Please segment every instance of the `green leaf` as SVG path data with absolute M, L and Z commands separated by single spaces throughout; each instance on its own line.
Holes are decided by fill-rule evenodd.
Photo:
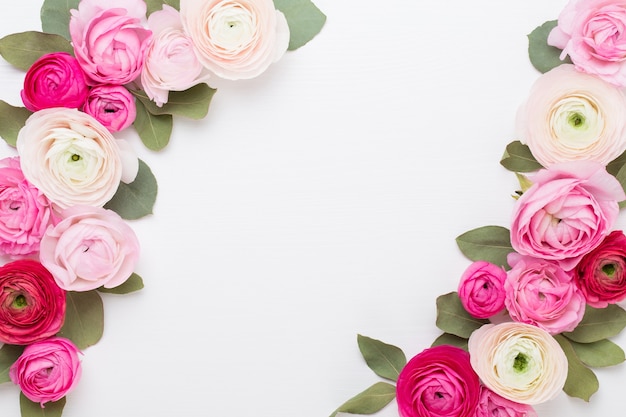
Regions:
M 507 255 L 514 251 L 510 242 L 510 231 L 506 228 L 499 226 L 486 226 L 467 231 L 456 238 L 457 245 L 463 254 L 469 259 L 473 261 L 485 260 L 506 269 L 510 268 L 507 261 Z
M 406 356 L 400 348 L 366 336 L 358 335 L 357 338 L 359 348 L 368 366 L 372 370 L 378 375 L 389 380 L 396 381 L 401 370 L 406 364 Z
M 122 294 L 127 294 L 142 289 L 144 286 L 142 278 L 137 273 L 133 273 L 125 282 L 118 286 L 113 288 L 108 288 L 100 287 L 96 290 L 103 293 Z
M 173 118 L 171 114 L 155 115 L 151 114 L 138 98 L 136 101 L 136 117 L 133 125 L 145 146 L 150 150 L 157 151 L 166 147 L 169 142 L 173 127 Z
M 44 407 L 37 403 L 30 400 L 22 393 L 20 391 L 20 405 L 21 417 L 61 417 L 62 415 L 63 409 L 66 403 L 66 396 L 54 402 L 46 402 Z
M 556 335 L 555 338 L 563 350 L 568 360 L 568 375 L 563 389 L 568 396 L 580 398 L 588 402 L 590 398 L 599 388 L 599 383 L 597 378 L 593 371 L 584 365 L 577 356 L 572 346 L 566 338 L 560 335 Z
M 28 118 L 33 113 L 24 107 L 16 107 L 9 104 L 4 101 L 0 100 L 0 136 L 11 146 L 15 148 L 18 134 Z
M 606 169 L 610 174 L 616 176 L 618 173 L 626 163 L 626 151 L 619 156 L 615 159 L 607 164 Z
M 626 165 L 621 167 L 615 177 L 619 182 L 624 190 L 626 191 Z M 624 201 L 623 201 L 621 202 L 620 203 L 620 208 L 624 208 Z
M 44 0 L 40 13 L 41 22 L 43 31 L 49 33 L 59 35 L 69 40 L 71 39 L 69 31 L 70 11 L 72 9 L 77 9 L 78 7 L 79 0 Z
M 45 54 L 56 52 L 67 52 L 73 55 L 73 49 L 68 40 L 58 35 L 32 31 L 10 34 L 0 39 L 0 55 L 8 62 L 15 67 L 24 71 L 28 70 L 35 61 Z
M 326 16 L 309 0 L 274 0 L 275 7 L 283 13 L 286 17 L 290 32 L 290 41 L 288 49 L 293 50 L 297 49 L 306 44 L 320 32 L 326 21 Z
M 147 10 L 147 15 L 149 15 L 155 11 L 162 10 L 162 5 L 166 4 L 172 7 L 177 10 L 180 10 L 180 0 L 146 0 Z
M 500 162 L 502 166 L 510 171 L 517 172 L 533 172 L 543 167 L 539 162 L 538 163 L 532 154 L 529 147 L 523 144 L 519 141 L 513 141 L 507 145 L 503 156 Z
M 139 170 L 137 176 L 133 182 L 129 184 L 121 182 L 113 198 L 103 207 L 113 210 L 126 220 L 134 220 L 152 214 L 158 191 L 158 187 L 156 179 L 149 167 L 139 158 Z
M 431 347 L 443 345 L 448 345 L 455 346 L 468 351 L 468 339 L 466 338 L 459 337 L 455 335 L 448 333 L 444 333 L 436 338 L 431 345 Z
M 344 403 L 330 415 L 333 417 L 339 412 L 354 414 L 368 415 L 378 412 L 391 402 L 395 398 L 396 392 L 395 385 L 384 382 L 378 382 Z
M 22 346 L 5 344 L 0 349 L 0 383 L 10 382 L 9 374 L 9 370 L 13 363 L 17 360 L 24 350 L 25 346 Z
M 464 309 L 457 292 L 452 292 L 439 296 L 436 301 L 437 311 L 436 326 L 443 331 L 465 339 L 469 338 L 473 331 L 490 322 L 484 319 L 478 319 L 472 316 Z
M 586 365 L 592 367 L 605 367 L 617 365 L 622 363 L 626 360 L 624 352 L 622 348 L 613 342 L 607 339 L 603 339 L 596 342 L 588 343 L 581 343 L 570 341 L 570 343 L 579 359 Z
M 562 333 L 569 339 L 581 343 L 590 343 L 615 336 L 621 332 L 626 325 L 626 311 L 618 305 L 612 304 L 607 307 L 600 309 L 587 306 L 582 320 L 572 332 Z
M 564 61 L 560 59 L 561 50 L 560 49 L 547 44 L 547 39 L 550 32 L 553 28 L 557 26 L 557 20 L 544 22 L 544 24 L 534 29 L 528 36 L 529 43 L 528 50 L 530 60 L 532 64 L 539 72 L 544 73 L 564 63 L 572 63 L 568 56 Z
M 149 113 L 153 115 L 163 115 L 168 114 L 175 115 L 197 120 L 204 118 L 208 113 L 209 106 L 213 96 L 217 90 L 210 87 L 205 83 L 200 83 L 184 91 L 169 91 L 168 102 L 161 107 L 157 106 L 146 94 L 144 91 L 131 91 L 134 96 L 139 99 Z
M 58 335 L 70 339 L 80 349 L 84 349 L 97 343 L 102 336 L 104 328 L 104 313 L 102 299 L 96 290 L 81 292 L 68 291 L 66 295 L 66 300 L 67 304 L 65 322 Z

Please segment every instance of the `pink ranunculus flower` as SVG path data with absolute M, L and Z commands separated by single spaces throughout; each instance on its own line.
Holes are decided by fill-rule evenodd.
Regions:
M 480 392 L 480 382 L 470 363 L 470 358 L 467 352 L 457 347 L 446 345 L 438 345 L 424 350 L 411 359 L 400 372 L 396 387 L 396 398 L 400 417 L 472 417 L 478 403 Z
M 61 208 L 78 205 L 102 206 L 110 200 L 116 192 L 121 182 L 131 183 L 137 175 L 139 163 L 136 155 L 128 143 L 122 139 L 116 139 L 104 126 L 91 116 L 79 110 L 62 108 L 52 108 L 38 111 L 31 115 L 27 120 L 24 127 L 19 131 L 16 145 L 23 173 L 27 180 L 40 190 L 57 206 Z
M 518 403 L 507 399 L 497 394 L 486 387 L 482 385 L 480 398 L 476 412 L 475 417 L 538 417 L 536 412 L 531 405 Z
M 47 402 L 55 402 L 67 395 L 76 385 L 80 379 L 82 370 L 79 354 L 81 353 L 74 343 L 68 339 L 60 337 L 54 337 L 28 345 L 21 355 L 9 369 L 9 377 L 14 384 L 18 385 L 25 396 L 32 401 L 39 403 L 43 408 Z
M 583 294 L 578 290 L 572 273 L 564 271 L 556 262 L 524 256 L 513 253 L 507 258 L 512 268 L 508 272 L 504 286 L 506 293 L 505 305 L 511 318 L 515 321 L 537 326 L 552 334 L 557 334 L 562 332 L 573 331 L 583 318 L 586 303 Z
M 89 78 L 88 82 L 92 85 L 103 84 L 112 84 L 123 85 L 135 80 L 140 74 L 145 58 L 145 54 L 152 35 L 151 31 L 145 27 L 146 19 L 146 3 L 142 0 L 108 0 L 104 2 L 97 0 L 80 0 L 77 10 L 72 8 L 69 26 L 70 34 L 76 58 Z
M 38 251 L 40 241 L 48 226 L 53 224 L 58 220 L 58 216 L 52 208 L 52 204 L 42 192 L 25 179 L 20 166 L 19 157 L 8 157 L 0 160 L 0 252 L 13 256 L 29 255 Z
M 219 77 L 230 80 L 254 78 L 262 73 L 272 64 L 283 56 L 288 47 L 290 37 L 289 28 L 285 16 L 276 9 L 272 0 L 180 0 L 180 14 L 185 29 L 191 38 L 196 48 L 198 59 L 208 70 Z
M 541 75 L 534 83 L 526 101 L 518 110 L 516 118 L 516 134 L 520 141 L 528 146 L 536 160 L 546 168 L 555 163 L 577 160 L 591 160 L 606 165 L 626 150 L 626 96 L 622 90 L 594 76 L 577 71 L 572 64 L 563 64 Z
M 153 38 L 147 53 L 141 76 L 141 85 L 148 97 L 160 107 L 168 101 L 169 91 L 183 91 L 195 85 L 208 80 L 209 74 L 204 68 L 196 56 L 193 42 L 183 28 L 179 12 L 170 6 L 164 4 L 162 10 L 153 12 L 148 19 L 148 27 L 153 31 Z
M 561 59 L 569 55 L 571 60 L 579 70 L 595 75 L 617 86 L 626 86 L 626 0 L 570 0 L 558 17 L 558 25 L 550 32 L 547 43 L 562 50 Z
M 25 75 L 21 98 L 26 108 L 34 112 L 46 108 L 57 107 L 80 108 L 85 101 L 89 88 L 86 82 L 86 77 L 77 60 L 67 52 L 57 52 L 44 55 L 32 64 Z
M 586 253 L 597 247 L 610 232 L 617 218 L 619 211 L 618 203 L 626 198 L 624 191 L 618 180 L 607 172 L 604 166 L 596 162 L 588 161 L 574 161 L 555 165 L 539 171 L 530 179 L 534 183 L 516 202 L 513 210 L 511 229 L 511 244 L 518 253 L 548 260 L 555 260 L 566 270 L 571 270 Z
M 131 275 L 139 258 L 140 246 L 136 235 L 131 227 L 114 211 L 98 207 L 74 206 L 62 211 L 63 220 L 53 228 L 49 228 L 41 242 L 40 255 L 41 263 L 48 268 L 59 286 L 68 291 L 88 291 L 99 287 L 112 288 L 123 284 Z
M 477 318 L 488 318 L 497 314 L 504 309 L 504 301 L 505 297 L 504 284 L 507 275 L 504 269 L 494 264 L 484 261 L 475 261 L 464 272 L 461 277 L 458 288 L 458 294 L 462 304 L 468 313 Z
M 86 99 L 83 109 L 84 112 L 92 116 L 97 120 L 111 132 L 121 131 L 129 126 L 134 122 L 136 115 L 136 107 L 134 97 L 126 87 L 119 85 L 99 85 L 91 89 Z

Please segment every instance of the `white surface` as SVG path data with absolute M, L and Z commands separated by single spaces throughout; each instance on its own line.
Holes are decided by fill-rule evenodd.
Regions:
M 512 139 L 514 115 L 537 75 L 526 55 L 528 32 L 545 21 L 555 19 L 566 1 L 426 0 L 315 0 L 329 18 L 321 34 L 302 49 L 289 53 L 257 80 L 220 84 L 207 118 L 201 121 L 176 120 L 170 146 L 158 153 L 147 151 L 132 132 L 125 133 L 159 180 L 159 195 L 153 216 L 132 223 L 144 250 L 137 270 L 147 287 L 134 295 L 104 297 L 106 321 L 104 339 L 84 352 L 84 375 L 77 389 L 69 395 L 63 417 L 91 416 L 221 416 L 326 417 L 344 401 L 379 380 L 362 361 L 356 343 L 357 332 L 397 345 L 410 357 L 427 347 L 439 333 L 435 325 L 435 297 L 456 289 L 458 278 L 469 263 L 457 250 L 455 237 L 469 229 L 489 224 L 508 225 L 516 178 L 498 164 L 504 148 Z M 620 416 L 625 366 L 597 371 L 602 386 L 589 404 L 564 396 L 537 407 L 541 417 Z M 2 7 L 0 35 L 39 29 L 40 0 L 25 0 Z M 23 74 L 0 62 L 0 98 L 17 105 Z M 19 417 L 18 388 L 6 383 L 0 387 L 0 415 Z M 395 403 L 378 415 L 396 417 Z M 4 146 L 1 156 L 14 154 Z

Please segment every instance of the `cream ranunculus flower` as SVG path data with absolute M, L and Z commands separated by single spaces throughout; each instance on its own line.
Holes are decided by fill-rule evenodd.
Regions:
M 19 131 L 16 145 L 25 178 L 41 191 L 51 201 L 61 209 L 76 205 L 86 205 L 101 207 L 113 197 L 121 181 L 129 183 L 135 179 L 138 171 L 138 158 L 125 140 L 114 138 L 108 130 L 93 117 L 76 109 L 60 108 L 50 108 L 33 113 L 27 120 L 25 126 Z
M 276 9 L 272 0 L 180 0 L 180 15 L 185 29 L 193 41 L 198 58 L 207 69 L 219 77 L 232 80 L 253 78 L 261 74 L 274 62 L 281 58 L 287 49 L 290 38 L 289 28 L 285 16 Z
M 598 162 L 606 165 L 626 150 L 626 95 L 618 88 L 594 76 L 580 72 L 570 64 L 563 64 L 541 75 L 532 87 L 527 101 L 519 108 L 515 125 L 520 142 L 527 144 L 537 161 L 546 167 L 558 162 L 586 159 Z
M 515 322 L 507 322 L 499 324 L 487 324 L 473 332 L 469 340 L 470 363 L 486 387 L 505 398 L 523 404 L 538 404 L 552 399 L 563 389 L 568 371 L 568 360 L 558 342 L 546 331 L 532 325 Z

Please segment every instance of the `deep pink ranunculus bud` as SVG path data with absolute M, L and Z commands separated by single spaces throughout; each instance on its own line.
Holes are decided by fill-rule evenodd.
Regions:
M 500 312 L 505 308 L 504 303 L 505 298 L 504 283 L 506 279 L 506 272 L 503 268 L 491 263 L 484 261 L 475 261 L 464 272 L 461 277 L 458 288 L 458 294 L 462 304 L 467 312 L 474 317 L 486 319 Z
M 84 112 L 92 116 L 97 120 L 111 132 L 115 132 L 120 131 L 131 125 L 134 121 L 136 116 L 136 110 L 135 99 L 126 87 L 119 85 L 100 85 L 91 89 L 86 99 L 83 109 Z

